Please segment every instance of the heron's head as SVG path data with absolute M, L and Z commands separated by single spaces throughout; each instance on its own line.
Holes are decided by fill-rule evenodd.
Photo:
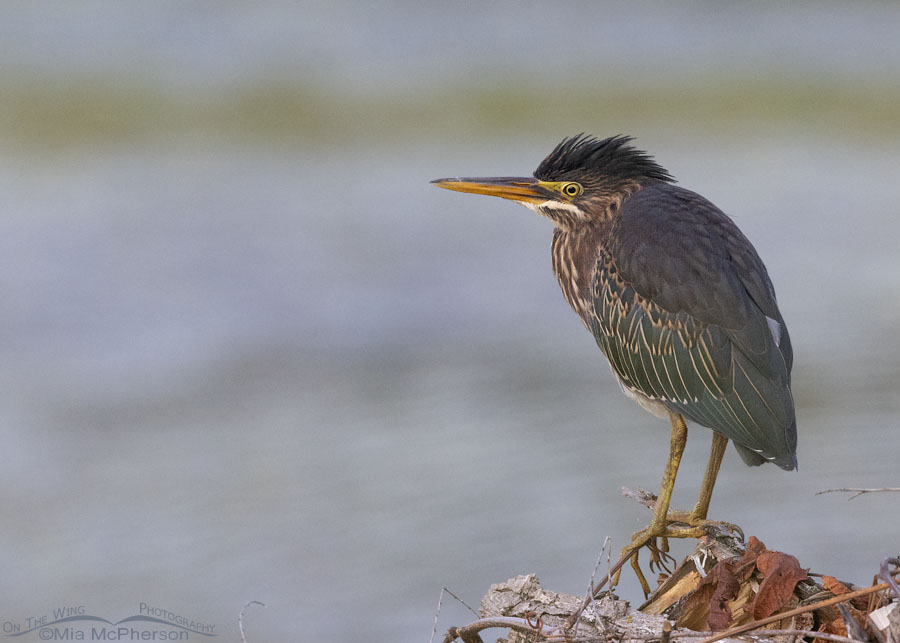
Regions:
M 670 182 L 675 179 L 647 154 L 632 147 L 628 136 L 616 136 L 601 140 L 582 134 L 564 140 L 543 160 L 531 177 L 448 178 L 431 181 L 440 187 L 456 191 L 490 195 L 517 201 L 551 219 L 557 226 L 568 227 L 613 216 L 622 199 L 641 187 L 653 182 Z

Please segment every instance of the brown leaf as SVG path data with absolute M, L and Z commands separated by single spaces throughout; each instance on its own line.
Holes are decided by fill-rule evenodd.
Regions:
M 760 554 L 767 551 L 765 544 L 754 536 L 750 536 L 747 544 L 747 548 L 745 554 L 745 558 L 749 552 L 753 554 L 754 560 Z
M 746 549 L 743 555 L 734 566 L 735 573 L 742 577 L 743 580 L 747 580 L 755 569 L 755 563 L 760 554 L 767 551 L 765 545 L 754 536 L 750 536 Z
M 799 567 L 799 563 L 795 557 L 779 552 L 765 551 L 758 556 L 756 564 L 764 579 L 760 585 L 753 607 L 753 618 L 757 620 L 768 617 L 781 609 L 789 600 L 798 581 L 807 579 L 807 572 Z
M 709 600 L 709 616 L 708 623 L 711 630 L 718 631 L 727 629 L 732 619 L 732 614 L 728 606 L 728 602 L 736 598 L 741 585 L 733 571 L 732 566 L 723 561 L 719 561 L 710 571 L 706 578 L 701 582 L 700 587 L 709 586 L 715 587 Z
M 866 641 L 870 639 L 864 625 L 867 621 L 866 612 L 838 603 L 838 609 L 833 610 L 839 615 L 830 619 L 822 619 L 818 631 L 847 637 L 860 641 Z M 814 639 L 820 643 L 828 643 L 823 639 Z M 817 610 L 817 613 L 824 613 L 824 610 Z M 827 586 L 828 582 L 822 581 Z M 829 587 L 829 591 L 835 592 Z
M 841 636 L 848 636 L 846 625 L 842 617 L 839 616 L 831 621 L 823 621 L 817 630 L 824 633 L 833 634 Z M 824 639 L 815 638 L 812 643 L 831 643 Z
M 852 591 L 846 584 L 832 576 L 824 575 L 822 577 L 823 584 L 826 589 L 836 596 L 848 593 Z M 867 597 L 859 597 L 849 602 L 858 610 L 867 610 L 869 602 Z
M 839 595 L 847 593 L 851 591 L 846 585 L 834 577 L 833 576 L 823 575 L 822 579 L 824 587 L 834 595 Z

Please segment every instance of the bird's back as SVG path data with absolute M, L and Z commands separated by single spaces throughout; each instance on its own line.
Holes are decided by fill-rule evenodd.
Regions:
M 752 465 L 770 461 L 785 469 L 796 469 L 796 423 L 789 379 L 793 357 L 789 335 L 778 307 L 768 273 L 753 247 L 729 217 L 701 196 L 666 182 L 645 186 L 624 200 L 616 217 L 608 223 L 580 233 L 561 231 L 554 240 L 554 263 L 561 285 L 567 281 L 556 264 L 591 267 L 589 277 L 579 274 L 580 285 L 569 276 L 567 298 L 591 330 L 623 386 L 632 393 L 725 435 L 735 443 L 744 461 Z

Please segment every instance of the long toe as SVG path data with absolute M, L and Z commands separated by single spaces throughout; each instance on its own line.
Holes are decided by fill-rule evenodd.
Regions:
M 631 542 L 622 549 L 620 559 L 631 557 L 631 565 L 640 584 L 645 597 L 650 595 L 650 587 L 639 565 L 639 550 L 646 547 L 649 552 L 649 568 L 651 572 L 666 571 L 678 561 L 668 553 L 668 538 L 698 538 L 704 536 L 706 532 L 702 528 L 686 527 L 679 527 L 664 523 L 661 527 L 653 524 L 646 529 L 633 534 Z M 621 569 L 612 577 L 612 586 L 617 585 L 620 579 Z
M 701 529 L 708 533 L 709 529 L 715 529 L 732 532 L 738 535 L 742 541 L 745 540 L 745 535 L 743 531 L 739 526 L 729 522 L 692 518 L 687 522 L 690 526 L 696 529 Z

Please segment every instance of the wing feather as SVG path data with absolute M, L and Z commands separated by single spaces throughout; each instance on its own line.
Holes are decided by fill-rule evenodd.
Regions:
M 644 188 L 625 201 L 594 272 L 592 298 L 595 318 L 591 324 L 594 336 L 624 386 L 732 439 L 749 465 L 770 460 L 788 470 L 796 467 L 796 424 L 789 380 L 794 353 L 765 268 L 751 244 L 728 217 L 699 195 L 667 184 Z

